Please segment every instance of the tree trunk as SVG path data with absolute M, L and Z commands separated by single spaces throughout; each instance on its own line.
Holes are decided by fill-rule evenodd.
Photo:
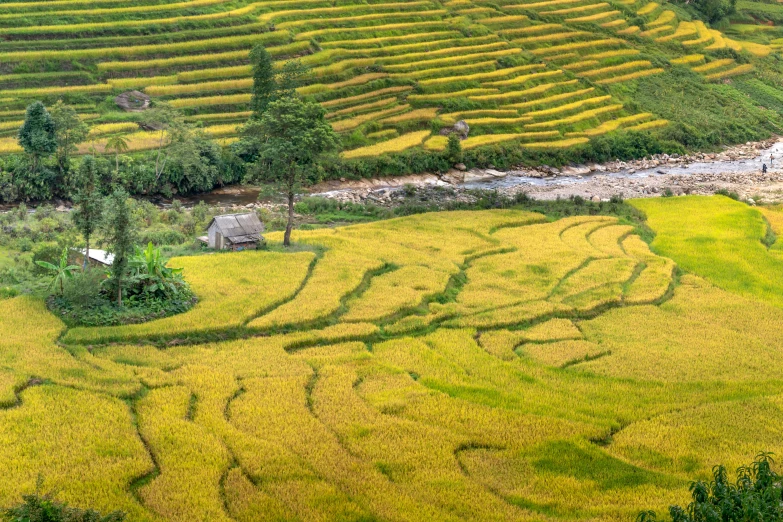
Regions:
M 290 246 L 290 238 L 293 225 L 294 209 L 294 192 L 288 192 L 288 219 L 286 228 L 284 236 L 284 246 Z
M 117 299 L 118 307 L 122 307 L 122 284 L 121 278 L 118 278 L 117 281 L 118 290 Z
M 88 262 L 90 250 L 90 246 L 89 237 L 87 237 L 83 264 L 83 272 L 86 271 L 87 265 L 88 267 Z

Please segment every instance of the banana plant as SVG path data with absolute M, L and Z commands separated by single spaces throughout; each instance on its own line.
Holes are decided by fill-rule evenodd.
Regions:
M 158 293 L 167 294 L 171 292 L 175 292 L 182 282 L 181 276 L 182 268 L 170 268 L 166 266 L 167 260 L 163 258 L 160 249 L 154 247 L 151 241 L 147 247 L 143 250 L 136 246 L 136 255 L 130 260 L 129 264 L 133 273 L 133 279 L 141 283 L 145 293 Z
M 68 251 L 67 247 L 63 249 L 60 260 L 59 265 L 55 265 L 45 261 L 39 260 L 35 261 L 37 265 L 53 273 L 53 278 L 49 284 L 49 288 L 59 287 L 60 295 L 63 295 L 64 291 L 64 281 L 67 279 L 72 279 L 74 272 L 80 271 L 80 267 L 76 265 L 68 265 Z

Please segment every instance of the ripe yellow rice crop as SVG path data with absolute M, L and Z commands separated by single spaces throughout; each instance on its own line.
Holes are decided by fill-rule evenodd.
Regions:
M 614 77 L 600 80 L 599 79 L 596 83 L 604 85 L 609 84 L 628 81 L 642 77 L 649 76 L 654 74 L 658 74 L 664 72 L 664 69 L 660 68 L 652 68 L 654 69 L 649 69 L 638 71 L 624 75 Z
M 693 46 L 705 44 L 712 42 L 715 38 L 716 34 L 711 31 L 702 21 L 698 20 L 693 22 L 698 32 L 699 38 L 692 40 L 684 41 L 680 43 L 686 46 Z M 721 33 L 717 33 L 718 35 Z
M 566 22 L 572 22 L 576 23 L 581 22 L 594 22 L 619 15 L 622 13 L 618 10 L 613 10 L 580 17 L 568 18 L 567 17 Z
M 576 42 L 549 47 L 545 47 L 529 51 L 535 55 L 542 55 L 558 53 L 558 52 L 589 48 L 595 48 L 608 45 L 614 45 L 622 43 L 622 40 L 611 38 L 595 40 L 585 42 Z
M 638 113 L 633 115 L 627 116 L 604 122 L 596 127 L 577 133 L 570 133 L 566 136 L 585 136 L 589 137 L 601 135 L 615 130 L 628 124 L 638 122 L 653 117 L 652 113 Z M 644 129 L 636 129 L 640 131 Z
M 619 30 L 618 29 L 617 34 L 622 35 L 630 35 L 635 34 L 640 32 L 640 28 L 639 27 L 634 25 L 635 26 L 630 26 L 624 29 Z
M 131 131 L 138 131 L 139 127 L 137 123 L 133 122 L 121 122 L 117 123 L 112 123 L 96 125 L 91 127 L 89 133 L 89 137 L 94 137 L 109 134 L 130 132 Z
M 546 67 L 544 64 L 532 64 L 528 65 L 499 69 L 494 71 L 471 74 L 460 76 L 451 76 L 443 78 L 437 78 L 419 81 L 419 85 L 428 86 L 440 85 L 454 81 L 477 81 L 488 80 L 507 76 L 518 73 Z
M 21 152 L 23 149 L 18 143 L 17 137 L 12 137 L 10 138 L 0 138 L 0 153 L 4 154 Z
M 668 25 L 664 25 L 647 30 L 640 33 L 641 36 L 645 36 L 652 37 L 663 33 L 667 33 L 670 31 L 674 31 L 674 28 Z
M 527 116 L 534 118 L 556 114 L 579 108 L 588 105 L 595 105 L 600 104 L 611 99 L 611 95 L 604 95 L 585 99 L 547 109 L 543 109 L 526 113 Z
M 481 60 L 485 60 L 488 58 L 497 58 L 520 53 L 519 49 L 504 49 L 502 50 L 472 54 L 461 55 L 444 58 L 438 58 L 403 64 L 388 65 L 383 67 L 390 72 L 413 71 L 441 66 L 447 66 L 451 64 L 458 64 L 461 62 L 475 62 Z
M 293 18 L 315 16 L 319 18 L 327 18 L 322 16 L 323 15 L 346 13 L 350 14 L 374 9 L 381 10 L 392 8 L 399 8 L 403 6 L 398 3 L 378 3 L 370 5 L 352 5 L 333 7 L 310 7 L 304 4 L 298 9 L 277 10 L 262 14 L 257 18 L 262 22 L 269 22 L 278 18 L 282 18 L 295 15 Z M 417 0 L 403 4 L 407 8 L 433 5 L 428 1 Z M 280 26 L 279 22 L 276 26 Z
M 257 4 L 251 4 L 247 6 L 230 11 L 188 16 L 180 16 L 150 20 L 116 20 L 109 22 L 54 25 L 44 26 L 40 25 L 9 28 L 3 29 L 6 34 L 24 34 L 39 33 L 43 34 L 62 33 L 80 33 L 125 27 L 156 25 L 168 25 L 179 24 L 187 21 L 210 20 L 240 16 L 251 12 L 256 8 Z
M 622 64 L 584 71 L 579 73 L 580 76 L 591 77 L 614 73 L 620 71 L 625 71 L 629 69 L 634 69 L 642 67 L 649 67 L 653 64 L 646 60 L 639 60 L 637 61 L 631 61 L 622 63 Z
M 522 15 L 512 15 L 510 16 L 501 16 L 489 18 L 482 20 L 482 24 L 489 26 L 511 24 L 520 23 L 529 20 L 528 16 Z
M 671 59 L 670 63 L 674 64 L 685 65 L 702 62 L 704 59 L 704 55 L 700 54 L 690 54 L 692 55 L 687 55 L 679 58 Z
M 251 115 L 253 111 L 240 111 L 238 112 L 220 113 L 204 114 L 200 114 L 194 117 L 188 118 L 186 119 L 192 119 L 202 121 L 210 121 L 219 120 L 236 119 L 247 120 Z
M 745 462 L 759 439 L 779 452 L 779 434 L 771 427 L 749 437 L 746 428 L 783 414 L 774 372 L 783 362 L 778 331 L 783 315 L 779 307 L 722 290 L 691 274 L 672 285 L 673 262 L 657 255 L 613 217 L 579 216 L 548 222 L 545 216 L 513 210 L 423 214 L 365 225 L 293 232 L 300 249 L 316 245 L 324 253 L 305 280 L 313 254 L 268 252 L 219 253 L 182 259 L 201 299 L 192 311 L 148 324 L 117 327 L 127 344 L 59 346 L 63 326 L 38 299 L 0 299 L 0 401 L 12 408 L 0 409 L 0 504 L 9 505 L 34 486 L 42 468 L 45 486 L 70 503 L 86 502 L 104 511 L 121 508 L 134 520 L 324 520 L 374 518 L 411 522 L 422 520 L 526 521 L 530 513 L 505 499 L 521 495 L 538 505 L 558 504 L 558 513 L 620 521 L 651 505 L 661 508 L 688 500 L 687 476 L 709 472 L 715 452 L 732 466 Z M 670 205 L 689 207 L 691 198 L 652 198 L 643 203 L 664 243 L 669 234 L 660 214 L 687 237 L 691 229 L 676 220 L 700 221 L 702 233 L 714 225 Z M 754 237 L 734 219 L 723 222 L 770 259 L 755 233 L 763 234 L 763 221 L 756 215 Z M 608 450 L 591 442 L 616 431 L 618 416 L 624 424 Z M 198 332 L 239 336 L 236 340 L 210 342 Z M 311 256 L 300 264 L 270 259 Z M 549 464 L 565 457 L 571 464 L 566 469 Z M 759 214 L 737 202 L 736 212 Z M 241 323 L 261 314 L 246 330 Z
M 569 80 L 567 81 L 541 84 L 521 91 L 510 92 L 491 95 L 473 96 L 469 98 L 476 101 L 511 102 L 515 100 L 528 98 L 529 95 L 544 93 L 554 88 L 568 86 L 577 84 L 579 80 Z
M 439 21 L 426 21 L 422 22 L 398 23 L 367 27 L 343 28 L 332 28 L 309 31 L 298 33 L 295 37 L 296 40 L 309 40 L 313 39 L 317 40 L 322 37 L 334 34 L 367 33 L 368 31 L 379 32 L 383 32 L 397 30 L 405 30 L 411 32 L 418 30 L 421 32 L 429 31 L 436 31 L 440 29 L 450 29 L 447 24 Z
M 600 63 L 598 60 L 580 60 L 582 61 L 575 62 L 561 66 L 564 70 L 574 71 L 597 65 Z
M 525 47 L 526 45 L 555 40 L 565 40 L 576 37 L 590 35 L 591 33 L 580 31 L 572 31 L 570 32 L 556 33 L 544 35 L 524 37 L 525 38 L 519 38 L 512 40 L 512 43 Z
M 57 86 L 34 88 L 6 90 L 0 91 L 0 95 L 17 98 L 25 98 L 49 95 L 53 95 L 75 93 L 93 93 L 110 92 L 112 89 L 112 85 L 108 84 L 79 85 L 71 86 Z
M 619 49 L 613 50 L 605 51 L 593 54 L 584 55 L 582 58 L 592 60 L 600 60 L 609 58 L 613 58 L 623 56 L 634 56 L 640 54 L 640 51 L 636 49 Z
M 107 83 L 116 89 L 122 89 L 136 87 L 143 87 L 155 85 L 170 85 L 177 82 L 177 75 L 170 75 L 168 76 L 140 77 L 136 78 L 111 78 L 107 79 Z
M 661 6 L 655 2 L 650 2 L 645 5 L 637 11 L 637 15 L 645 16 L 657 10 Z
M 217 105 L 233 105 L 249 103 L 251 99 L 251 94 L 235 94 L 233 95 L 223 95 L 204 97 L 175 99 L 170 101 L 169 103 L 172 107 L 179 108 L 184 108 Z
M 578 0 L 546 0 L 544 1 L 536 2 L 514 5 L 509 5 L 504 7 L 507 9 L 524 9 L 539 10 L 539 8 L 544 8 L 567 4 L 579 3 Z
M 675 32 L 669 35 L 663 36 L 655 39 L 658 42 L 663 42 L 678 39 L 697 34 L 697 30 L 695 24 L 691 22 L 680 22 Z
M 459 91 L 438 93 L 434 94 L 412 94 L 407 97 L 407 100 L 411 102 L 418 102 L 437 101 L 442 99 L 446 99 L 496 93 L 500 90 L 493 88 L 472 88 L 470 89 L 466 89 Z
M 249 54 L 248 49 L 241 50 L 206 54 L 196 54 L 136 61 L 109 61 L 97 63 L 99 71 L 114 71 L 162 68 L 185 65 L 193 65 L 246 59 Z M 293 42 L 293 43 L 271 47 L 267 49 L 271 56 L 281 56 L 302 51 L 310 47 L 308 42 Z
M 359 75 L 347 80 L 330 84 L 313 84 L 301 87 L 296 90 L 303 95 L 339 89 L 343 87 L 365 84 L 371 81 L 387 77 L 389 73 L 367 73 L 365 74 Z
M 706 75 L 704 79 L 711 80 L 725 78 L 738 75 L 745 74 L 753 70 L 754 66 L 751 64 L 742 64 L 728 70 L 722 71 L 717 73 Z
M 597 2 L 599 3 L 588 4 L 581 6 L 559 9 L 548 11 L 543 12 L 548 15 L 562 15 L 575 13 L 579 13 L 599 9 L 603 9 L 610 6 L 610 4 L 606 2 Z
M 628 25 L 627 24 L 627 23 L 624 19 L 620 18 L 619 19 L 613 20 L 606 22 L 600 24 L 601 27 L 606 28 L 614 28 L 624 26 Z
M 136 46 L 87 49 L 34 51 L 27 51 L 0 53 L 0 60 L 12 62 L 19 61 L 70 59 L 90 59 L 116 57 L 133 57 L 154 54 L 171 54 L 193 52 L 251 46 L 257 44 L 279 43 L 287 41 L 291 36 L 285 31 L 276 31 L 259 35 L 245 35 L 172 43 Z
M 253 79 L 237 79 L 233 80 L 228 80 L 208 82 L 168 85 L 153 85 L 146 88 L 145 92 L 152 96 L 167 96 L 198 93 L 214 91 L 222 91 L 247 90 L 251 88 L 253 84 Z
M 621 104 L 613 104 L 602 107 L 586 110 L 574 115 L 555 120 L 551 120 L 542 122 L 528 124 L 524 127 L 532 129 L 540 129 L 572 124 L 592 118 L 610 112 L 616 111 L 622 109 L 623 105 Z
M 364 100 L 380 96 L 405 92 L 411 90 L 412 86 L 398 86 L 394 87 L 390 87 L 354 96 L 341 98 L 336 98 L 332 100 L 321 102 L 321 105 L 328 108 L 332 107 L 345 105 Z
M 477 147 L 518 140 L 553 138 L 561 135 L 556 131 L 542 131 L 540 132 L 531 132 L 504 134 L 488 134 L 476 136 L 472 136 L 462 141 L 461 144 L 462 148 L 466 150 Z M 429 150 L 443 150 L 446 148 L 447 138 L 443 136 L 434 136 L 425 142 L 425 147 Z
M 431 121 L 436 117 L 438 109 L 436 108 L 423 108 L 419 109 L 416 109 L 400 115 L 388 117 L 381 120 L 379 120 L 385 124 L 394 124 L 415 121 Z
M 385 153 L 394 152 L 399 152 L 421 144 L 425 137 L 430 136 L 430 131 L 418 131 L 416 132 L 408 133 L 392 139 L 372 145 L 359 148 L 343 152 L 342 156 L 347 159 L 363 157 L 378 156 Z
M 490 60 L 471 64 L 463 65 L 437 67 L 429 69 L 397 73 L 393 76 L 399 78 L 408 78 L 417 80 L 423 78 L 431 78 L 436 77 L 452 79 L 462 77 L 470 73 L 475 73 L 481 71 L 490 71 L 495 70 L 496 64 L 495 60 Z
M 230 327 L 238 327 L 258 314 L 288 298 L 304 278 L 314 255 L 306 252 L 288 254 L 246 251 L 228 256 L 206 256 L 175 258 L 170 261 L 171 266 L 184 268 L 183 274 L 200 301 L 186 313 L 141 324 L 94 328 L 71 328 L 63 340 L 67 343 L 93 343 L 128 342 L 136 339 L 167 338 Z M 235 284 L 241 278 L 242 284 Z
M 352 130 L 367 122 L 378 120 L 390 115 L 404 112 L 411 107 L 408 105 L 397 105 L 392 107 L 382 110 L 359 115 L 351 118 L 333 122 L 332 125 L 333 129 L 338 132 L 343 132 L 348 130 Z
M 205 133 L 213 137 L 220 137 L 229 136 L 237 134 L 239 127 L 241 127 L 241 124 L 232 123 L 234 124 L 228 124 L 208 126 L 203 129 Z
M 677 18 L 675 13 L 670 10 L 665 10 L 653 21 L 645 23 L 647 27 L 655 27 L 660 25 L 669 24 Z
M 394 36 L 360 38 L 345 40 L 332 40 L 318 43 L 324 49 L 336 48 L 366 50 L 390 46 L 400 45 L 412 42 L 418 43 L 443 41 L 448 39 L 463 37 L 462 33 L 448 30 L 426 32 L 428 33 L 416 33 Z
M 448 11 L 439 9 L 424 11 L 414 11 L 410 12 L 402 11 L 398 7 L 397 11 L 390 13 L 377 13 L 353 16 L 314 19 L 305 19 L 277 24 L 277 26 L 283 29 L 295 29 L 302 26 L 309 27 L 315 26 L 318 27 L 341 26 L 356 23 L 381 20 L 395 21 L 410 18 L 418 20 L 429 18 L 438 18 L 444 15 L 449 15 Z
M 508 108 L 521 109 L 557 102 L 592 92 L 596 89 L 593 88 L 587 88 L 550 96 L 529 101 L 507 105 Z
M 465 120 L 470 126 L 492 126 L 515 125 L 528 122 L 532 120 L 532 118 L 526 115 L 524 116 L 519 116 L 508 118 L 487 117 L 477 118 L 470 118 Z
M 500 87 L 513 86 L 523 84 L 536 79 L 545 78 L 562 75 L 564 73 L 560 70 L 554 70 L 552 71 L 547 71 L 518 76 L 511 79 L 491 82 L 486 83 L 486 85 Z
M 176 10 L 184 8 L 209 6 L 226 2 L 226 0 L 190 0 L 186 2 L 169 3 L 147 6 L 117 7 L 101 9 L 102 8 L 83 10 L 70 10 L 42 11 L 30 13 L 17 13 L 0 15 L 0 19 L 10 19 L 19 17 L 34 16 L 49 16 L 55 14 L 61 16 L 89 14 L 87 15 L 106 15 L 125 14 L 137 12 L 150 12 L 172 10 Z
M 527 35 L 544 32 L 550 33 L 556 30 L 565 28 L 561 24 L 549 23 L 540 24 L 523 27 L 505 28 L 498 31 L 502 36 L 510 36 Z M 482 22 L 486 24 L 488 22 Z
M 16 129 L 20 128 L 23 124 L 25 120 L 16 120 L 12 121 L 0 121 L 0 130 L 5 130 Z
M 366 103 L 354 105 L 349 107 L 331 112 L 326 115 L 327 118 L 331 118 L 359 112 L 369 109 L 378 108 L 388 106 L 393 104 L 397 104 L 398 100 L 396 97 L 389 97 Z
M 461 119 L 473 117 L 513 117 L 518 115 L 520 111 L 509 109 L 480 109 L 478 110 L 472 110 L 449 113 L 441 114 L 438 118 L 445 123 L 452 124 Z
M 714 60 L 710 62 L 703 65 L 692 67 L 692 70 L 696 72 L 705 72 L 730 65 L 734 63 L 734 59 L 728 58 L 722 59 Z
M 239 65 L 241 66 L 221 67 L 181 72 L 175 75 L 176 82 L 181 83 L 188 83 L 203 80 L 209 80 L 224 79 L 236 77 L 250 77 L 252 73 L 252 68 L 248 65 Z
M 464 45 L 447 47 L 440 49 L 423 51 L 404 54 L 394 54 L 389 56 L 378 58 L 378 63 L 386 65 L 404 64 L 417 61 L 423 59 L 431 59 L 437 57 L 459 55 L 475 54 L 479 52 L 491 51 L 499 49 L 508 49 L 508 43 L 501 41 L 496 41 L 479 45 Z M 391 54 L 392 49 L 385 49 Z
M 375 59 L 369 58 L 363 58 L 359 59 L 351 59 L 340 61 L 324 66 L 314 68 L 311 72 L 312 76 L 317 78 L 336 74 L 354 68 L 367 67 L 373 65 Z
M 526 148 L 537 149 L 560 149 L 582 144 L 589 142 L 588 138 L 580 138 L 572 138 L 547 142 L 527 143 L 523 143 L 522 146 Z
M 395 314 L 402 310 L 415 307 L 421 303 L 424 297 L 438 293 L 443 291 L 451 275 L 458 270 L 455 266 L 452 273 L 437 271 L 427 267 L 411 265 L 384 274 L 373 279 L 367 291 L 359 298 L 347 303 L 348 311 L 342 318 L 346 321 L 376 321 Z

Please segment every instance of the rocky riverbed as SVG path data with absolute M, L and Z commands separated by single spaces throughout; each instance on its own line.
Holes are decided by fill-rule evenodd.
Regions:
M 536 199 L 552 199 L 578 196 L 597 201 L 620 195 L 625 198 L 654 197 L 664 194 L 711 194 L 723 190 L 736 193 L 745 201 L 771 203 L 783 201 L 783 141 L 775 139 L 731 147 L 719 153 L 700 153 L 684 156 L 665 154 L 628 162 L 616 161 L 603 164 L 571 165 L 559 169 L 546 166 L 535 168 L 517 168 L 504 171 L 493 169 L 465 169 L 462 164 L 441 175 L 427 174 L 355 181 L 337 180 L 323 183 L 313 188 L 312 193 L 329 198 L 360 203 L 369 202 L 382 205 L 393 205 L 402 200 L 405 192 L 416 188 L 418 192 L 431 193 L 433 198 L 472 199 L 471 192 L 478 189 L 495 190 L 510 196 L 523 192 Z M 765 162 L 768 168 L 766 173 L 762 173 L 762 167 Z

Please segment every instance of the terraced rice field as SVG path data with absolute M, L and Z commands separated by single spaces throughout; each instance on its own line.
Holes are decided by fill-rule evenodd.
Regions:
M 620 94 L 627 83 L 662 72 L 674 64 L 683 64 L 714 81 L 752 72 L 753 65 L 715 56 L 713 52 L 728 48 L 764 56 L 776 46 L 731 39 L 698 21 L 680 20 L 674 11 L 645 0 L 611 2 L 594 0 L 424 0 L 348 2 L 273 0 L 267 1 L 227 0 L 149 1 L 97 0 L 43 1 L 4 2 L 0 28 L 0 153 L 19 151 L 13 137 L 26 104 L 37 98 L 52 101 L 65 97 L 98 127 L 82 150 L 100 149 L 111 134 L 128 134 L 131 152 L 153 148 L 156 141 L 132 126 L 135 118 L 112 111 L 110 98 L 127 89 L 139 89 L 184 111 L 194 121 L 203 121 L 207 134 L 231 139 L 248 114 L 251 81 L 248 54 L 253 45 L 264 44 L 280 66 L 287 59 L 298 58 L 313 70 L 301 92 L 323 103 L 337 132 L 354 135 L 351 143 L 365 143 L 359 150 L 345 152 L 346 157 L 362 157 L 422 146 L 431 150 L 442 148 L 442 139 L 419 139 L 420 133 L 454 120 L 456 110 L 475 113 L 496 111 L 494 116 L 471 118 L 472 134 L 482 144 L 516 141 L 531 148 L 574 146 L 589 138 L 621 128 L 652 129 L 668 124 L 654 114 L 632 110 Z M 642 28 L 631 24 L 631 20 L 645 20 Z M 656 59 L 646 52 L 655 47 Z
M 23 297 L 0 301 L 0 472 L 0 506 L 34 489 L 37 477 L 73 504 L 125 510 L 133 521 L 392 520 L 396 521 L 629 520 L 640 510 L 685 502 L 690 478 L 707 476 L 715 462 L 735 467 L 762 450 L 783 451 L 778 425 L 763 421 L 783 414 L 783 387 L 781 383 L 783 306 L 778 294 L 752 281 L 783 284 L 779 247 L 763 248 L 766 223 L 759 211 L 724 197 L 639 200 L 657 234 L 652 251 L 631 227 L 609 217 L 572 217 L 550 222 L 541 215 L 518 211 L 453 212 L 421 215 L 343 228 L 295 232 L 294 241 L 314 249 L 295 253 L 254 252 L 175 259 L 201 300 L 190 312 L 141 325 L 67 329 L 37 301 Z M 775 231 L 783 221 L 781 210 L 764 210 Z

